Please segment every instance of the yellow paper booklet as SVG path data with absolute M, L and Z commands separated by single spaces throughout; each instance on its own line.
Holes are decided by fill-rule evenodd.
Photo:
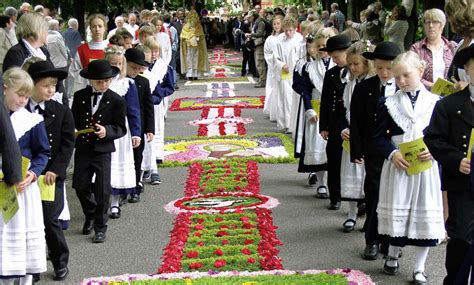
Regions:
M 350 141 L 348 140 L 343 140 L 342 147 L 345 152 L 350 153 Z
M 0 182 L 0 205 L 4 223 L 7 224 L 14 216 L 17 212 L 19 208 L 19 206 L 17 198 L 17 192 L 14 186 L 9 186 L 4 182 Z
M 44 175 L 40 175 L 38 179 L 38 184 L 40 189 L 41 195 L 41 200 L 44 201 L 48 201 L 53 202 L 55 199 L 55 183 L 54 183 L 51 185 L 47 185 L 45 182 L 45 177 Z
M 423 140 L 423 137 L 419 138 L 419 139 L 409 142 L 399 144 L 399 149 L 402 155 L 406 161 L 410 163 L 410 167 L 406 171 L 408 175 L 412 175 L 420 173 L 432 167 L 432 160 L 426 161 L 420 161 L 418 158 L 418 154 L 428 149 L 426 145 Z
M 290 73 L 283 70 L 282 69 L 281 76 L 281 80 L 289 80 L 291 79 L 291 75 Z
M 471 160 L 473 144 L 474 144 L 474 129 L 472 129 L 471 132 L 469 143 L 469 145 L 467 155 L 467 159 Z
M 30 159 L 26 158 L 27 157 L 22 157 L 22 177 L 25 178 L 26 178 L 27 173 L 30 165 Z
M 442 78 L 438 78 L 437 80 L 431 88 L 431 92 L 438 95 L 445 96 L 450 95 L 456 92 L 455 87 L 454 89 L 455 84 Z
M 314 110 L 318 115 L 319 117 L 320 111 L 321 100 L 311 100 L 311 103 L 312 107 Z
M 86 129 L 80 130 L 75 132 L 75 136 L 77 136 L 81 134 L 83 134 L 95 132 L 95 130 L 91 128 Z

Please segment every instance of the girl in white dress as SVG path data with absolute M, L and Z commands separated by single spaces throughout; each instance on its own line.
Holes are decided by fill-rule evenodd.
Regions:
M 349 201 L 349 210 L 347 218 L 343 225 L 343 232 L 350 232 L 355 228 L 357 213 L 357 203 L 364 201 L 363 183 L 365 176 L 365 169 L 363 165 L 351 162 L 349 142 L 350 136 L 350 108 L 351 100 L 354 89 L 357 84 L 374 74 L 373 63 L 363 57 L 361 53 L 368 52 L 373 52 L 374 46 L 367 41 L 360 41 L 353 44 L 347 51 L 347 64 L 350 76 L 348 81 L 345 86 L 343 97 L 344 114 L 342 122 L 342 129 L 341 136 L 344 142 L 343 147 L 341 162 L 341 198 L 345 201 Z
M 39 177 L 47 165 L 50 153 L 50 147 L 42 115 L 30 112 L 24 108 L 28 102 L 33 90 L 33 82 L 28 73 L 16 67 L 6 71 L 3 76 L 4 82 L 4 105 L 11 113 L 11 122 L 23 156 L 29 159 L 29 168 L 22 182 L 16 185 L 16 196 L 18 203 L 18 210 L 7 224 L 3 215 L 0 211 L 0 284 L 14 284 L 19 278 L 20 284 L 32 284 L 32 275 L 47 271 L 45 231 L 44 230 L 41 196 L 37 181 Z
M 327 169 L 326 142 L 319 133 L 319 110 L 315 110 L 311 102 L 320 102 L 321 98 L 322 85 L 326 71 L 334 66 L 334 63 L 326 52 L 321 51 L 318 49 L 325 47 L 328 38 L 335 35 L 334 29 L 324 28 L 306 37 L 308 55 L 299 61 L 296 66 L 293 79 L 293 88 L 300 96 L 300 100 L 298 106 L 298 112 L 295 139 L 295 156 L 300 158 L 297 172 L 310 173 L 308 178 L 310 186 L 318 183 L 316 198 L 328 199 L 325 177 Z
M 274 73 L 274 55 L 276 46 L 278 41 L 278 37 L 282 31 L 281 26 L 283 17 L 277 15 L 273 20 L 273 33 L 265 40 L 264 49 L 264 57 L 268 67 L 267 70 L 266 93 L 264 107 L 264 113 L 269 115 L 271 121 L 276 121 L 277 111 L 275 107 L 276 86 L 278 83 L 275 78 Z
M 126 65 L 123 47 L 112 46 L 105 49 L 105 57 L 111 65 L 119 68 L 120 72 L 113 80 L 109 88 L 116 93 L 124 98 L 127 103 L 127 118 L 126 122 L 127 130 L 127 134 L 119 139 L 114 140 L 116 151 L 111 153 L 111 184 L 112 188 L 110 217 L 115 219 L 121 217 L 120 202 L 120 196 L 129 194 L 135 192 L 136 182 L 135 170 L 133 152 L 133 148 L 138 147 L 141 141 L 141 121 L 139 101 L 136 87 L 133 79 L 125 77 Z
M 399 248 L 408 245 L 416 246 L 416 259 L 413 276 L 415 284 L 425 284 L 427 280 L 424 268 L 430 246 L 435 246 L 437 242 L 445 237 L 442 197 L 438 165 L 425 146 L 420 146 L 412 161 L 429 161 L 433 165 L 428 169 L 416 174 L 408 175 L 406 171 L 410 164 L 407 156 L 403 156 L 399 149 L 401 143 L 414 141 L 423 137 L 423 131 L 428 125 L 435 105 L 440 97 L 427 91 L 421 82 L 424 68 L 424 64 L 416 53 L 409 51 L 398 56 L 393 63 L 393 70 L 396 82 L 400 89 L 392 96 L 388 97 L 380 107 L 377 113 L 377 124 L 375 132 L 375 142 L 378 149 L 386 159 L 382 169 L 380 187 L 380 196 L 377 208 L 379 234 L 389 235 L 389 252 L 384 267 L 385 272 L 392 275 L 397 273 L 399 265 L 398 258 Z
M 292 86 L 292 77 L 294 68 L 298 60 L 306 55 L 305 44 L 304 37 L 299 33 L 295 31 L 298 24 L 297 20 L 291 17 L 287 17 L 283 20 L 282 25 L 283 33 L 279 35 L 274 57 L 274 77 L 277 81 L 276 92 L 275 94 L 277 115 L 277 127 L 281 130 L 285 130 L 290 133 L 296 129 L 296 120 L 294 120 L 294 125 L 291 125 L 290 120 L 292 109 L 293 100 L 296 101 L 295 106 L 299 98 L 293 91 Z M 296 110 L 294 116 L 296 119 Z

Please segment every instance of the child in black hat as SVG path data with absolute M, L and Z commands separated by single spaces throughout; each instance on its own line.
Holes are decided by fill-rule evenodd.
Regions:
M 328 39 L 325 48 L 321 48 L 320 51 L 324 51 L 328 53 L 336 65 L 326 72 L 322 89 L 319 124 L 319 130 L 322 137 L 328 141 L 326 149 L 328 168 L 328 185 L 330 196 L 330 203 L 329 210 L 339 210 L 341 203 L 340 175 L 342 148 L 341 127 L 341 121 L 343 114 L 343 102 L 342 98 L 345 85 L 348 79 L 349 74 L 346 68 L 347 63 L 346 58 L 347 49 L 351 46 L 351 39 L 344 35 L 337 35 Z
M 384 157 L 374 151 L 373 136 L 373 131 L 375 127 L 377 106 L 380 98 L 388 97 L 395 93 L 396 87 L 391 65 L 396 56 L 401 53 L 397 45 L 391 42 L 383 42 L 378 44 L 373 52 L 366 52 L 362 55 L 367 59 L 373 61 L 376 76 L 370 78 L 365 80 L 356 86 L 353 93 L 350 108 L 350 149 L 351 161 L 357 163 L 364 165 L 366 174 L 364 182 L 364 189 L 367 215 L 364 227 L 365 229 L 365 235 L 366 247 L 362 256 L 366 260 L 376 260 L 380 249 L 382 253 L 387 254 L 388 248 L 388 243 L 382 243 L 382 249 L 378 247 L 382 241 L 378 235 L 377 224 L 377 208 L 380 178 Z
M 126 114 L 126 102 L 122 97 L 109 89 L 112 79 L 119 73 L 119 69 L 110 65 L 107 60 L 95 60 L 90 63 L 87 68 L 81 70 L 80 75 L 89 80 L 91 86 L 75 92 L 72 108 L 75 124 L 78 134 L 76 140 L 76 146 L 73 185 L 79 199 L 86 219 L 81 233 L 88 235 L 94 228 L 95 232 L 94 243 L 100 243 L 105 242 L 108 217 L 107 213 L 110 205 L 111 183 L 111 152 L 115 151 L 114 140 L 126 134 L 125 118 Z
M 64 280 L 68 274 L 68 265 L 69 251 L 59 218 L 65 202 L 64 191 L 66 175 L 66 170 L 71 159 L 74 148 L 74 121 L 71 111 L 65 106 L 51 99 L 55 94 L 57 82 L 66 78 L 68 73 L 60 69 L 56 69 L 50 61 L 45 61 L 38 58 L 32 58 L 22 66 L 30 75 L 33 80 L 34 84 L 33 94 L 26 107 L 30 112 L 39 114 L 43 116 L 51 150 L 51 156 L 45 169 L 42 173 L 46 185 L 55 185 L 55 190 L 54 201 L 42 201 L 46 241 L 49 252 L 49 256 L 54 268 L 54 280 Z
M 127 61 L 127 76 L 135 81 L 135 84 L 137 88 L 140 107 L 141 121 L 141 141 L 139 146 L 133 149 L 135 166 L 136 182 L 137 186 L 135 192 L 130 194 L 129 202 L 134 203 L 139 202 L 141 193 L 144 187 L 141 181 L 141 169 L 143 158 L 143 153 L 145 145 L 145 134 L 147 142 L 152 142 L 154 137 L 155 130 L 154 109 L 151 92 L 150 83 L 148 79 L 140 75 L 147 69 L 150 64 L 145 59 L 145 53 L 141 50 L 137 48 L 132 49 L 127 49 L 125 53 L 125 57 Z
M 447 191 L 449 216 L 446 223 L 446 227 L 449 238 L 446 250 L 446 266 L 447 274 L 443 284 L 467 284 L 469 276 L 469 269 L 472 265 L 473 252 L 474 218 L 474 195 L 471 170 L 472 166 L 472 160 L 467 158 L 469 149 L 471 131 L 474 125 L 473 115 L 474 97 L 474 44 L 456 53 L 452 63 L 459 68 L 463 68 L 470 79 L 470 84 L 462 90 L 446 97 L 438 102 L 434 109 L 430 124 L 426 130 L 424 140 L 433 156 L 442 165 L 441 181 L 443 190 Z M 469 257 L 471 262 L 466 262 Z M 462 267 L 463 261 L 466 266 Z

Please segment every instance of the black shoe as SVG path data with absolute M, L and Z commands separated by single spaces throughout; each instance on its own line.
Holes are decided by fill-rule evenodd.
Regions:
M 362 204 L 358 205 L 358 210 L 357 215 L 358 217 L 362 216 L 366 214 L 366 203 L 360 203 Z
M 341 205 L 341 202 L 331 202 L 329 208 L 328 206 L 328 210 L 339 210 Z
M 32 279 L 33 283 L 36 283 L 40 281 L 40 274 L 38 273 L 34 274 L 33 273 Z
M 56 270 L 54 270 L 54 275 L 53 279 L 56 281 L 60 281 L 65 280 L 69 273 L 69 271 L 67 267 L 64 268 Z
M 356 221 L 352 219 L 347 219 L 343 224 L 343 232 L 348 233 L 353 231 L 356 224 Z
M 112 206 L 111 209 L 116 209 L 119 211 L 115 212 L 110 211 L 112 212 L 108 216 L 112 219 L 117 219 L 121 217 L 121 210 L 120 208 L 116 206 Z
M 93 243 L 101 243 L 105 242 L 106 238 L 106 236 L 105 232 L 96 232 L 94 237 L 93 239 Z
M 316 173 L 310 173 L 308 177 L 308 184 L 311 186 L 316 184 L 317 180 L 317 178 Z
M 89 235 L 92 231 L 94 223 L 94 221 L 92 220 L 86 220 L 83 226 L 82 230 L 82 234 L 87 235 Z
M 140 201 L 140 197 L 139 194 L 131 194 L 131 196 L 129 200 L 128 201 L 128 202 L 133 203 L 138 203 Z
M 319 186 L 317 189 L 317 191 L 316 198 L 321 199 L 328 199 L 329 197 L 328 193 L 327 192 L 327 187 L 325 186 Z M 320 191 L 320 189 L 325 189 L 325 191 Z
M 367 244 L 362 255 L 362 258 L 366 260 L 376 260 L 378 256 L 379 251 L 379 247 L 378 244 Z
M 384 273 L 388 274 L 389 275 L 396 275 L 399 271 L 399 266 L 398 259 L 396 258 L 391 257 L 387 257 L 387 258 L 384 264 Z M 387 264 L 389 260 L 390 261 L 395 261 L 396 259 L 397 263 L 396 266 L 390 266 Z

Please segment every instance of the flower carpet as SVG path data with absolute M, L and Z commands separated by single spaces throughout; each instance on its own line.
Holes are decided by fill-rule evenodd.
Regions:
M 196 161 L 216 160 L 223 159 L 246 160 L 253 160 L 263 163 L 292 163 L 296 161 L 290 154 L 293 148 L 293 144 L 290 138 L 282 134 L 276 133 L 260 134 L 250 136 L 243 136 L 209 137 L 205 138 L 201 137 L 185 137 L 165 138 L 164 157 L 164 162 L 159 166 L 168 167 L 184 166 Z
M 230 107 L 253 108 L 263 108 L 264 100 L 264 96 L 237 96 L 229 98 L 227 97 L 209 98 L 204 97 L 186 98 L 179 98 L 174 100 L 171 105 L 169 111 L 180 111 L 199 110 L 205 107 L 216 107 L 223 106 Z
M 212 82 L 202 81 L 207 86 L 206 97 L 184 98 L 175 100 L 169 109 L 173 111 L 202 110 L 200 119 L 188 123 L 198 127 L 198 137 L 169 137 L 165 139 L 163 167 L 189 166 L 183 197 L 167 203 L 164 207 L 167 212 L 176 215 L 168 244 L 163 250 L 161 264 L 153 274 L 127 274 L 111 277 L 99 277 L 86 279 L 81 283 L 86 285 L 165 284 L 201 285 L 208 284 L 230 285 L 319 284 L 374 284 L 369 276 L 360 271 L 348 269 L 295 271 L 284 270 L 278 247 L 283 245 L 276 233 L 277 226 L 273 224 L 272 209 L 279 205 L 279 200 L 261 193 L 258 163 L 293 163 L 297 161 L 292 157 L 293 143 L 288 136 L 278 133 L 247 135 L 245 125 L 254 121 L 250 118 L 241 118 L 242 108 L 263 108 L 264 97 L 234 96 L 235 84 L 231 82 L 232 77 L 228 77 L 223 81 L 219 81 L 214 78 Z M 233 55 L 226 54 L 223 49 L 216 49 L 209 55 L 214 64 L 227 64 Z M 215 68 L 216 75 L 223 70 Z
M 200 79 L 192 81 L 188 81 L 183 85 L 186 86 L 207 85 L 208 83 L 217 82 L 231 82 L 241 84 L 254 84 L 256 83 L 253 77 L 248 76 L 250 77 L 243 76 L 245 77 L 228 77 L 216 78 Z
M 241 109 L 238 107 L 224 107 L 212 108 L 206 107 L 202 111 L 200 120 L 189 121 L 189 125 L 198 126 L 198 136 L 214 136 L 237 135 L 246 135 L 246 130 L 245 125 L 254 121 L 250 118 L 241 118 Z

